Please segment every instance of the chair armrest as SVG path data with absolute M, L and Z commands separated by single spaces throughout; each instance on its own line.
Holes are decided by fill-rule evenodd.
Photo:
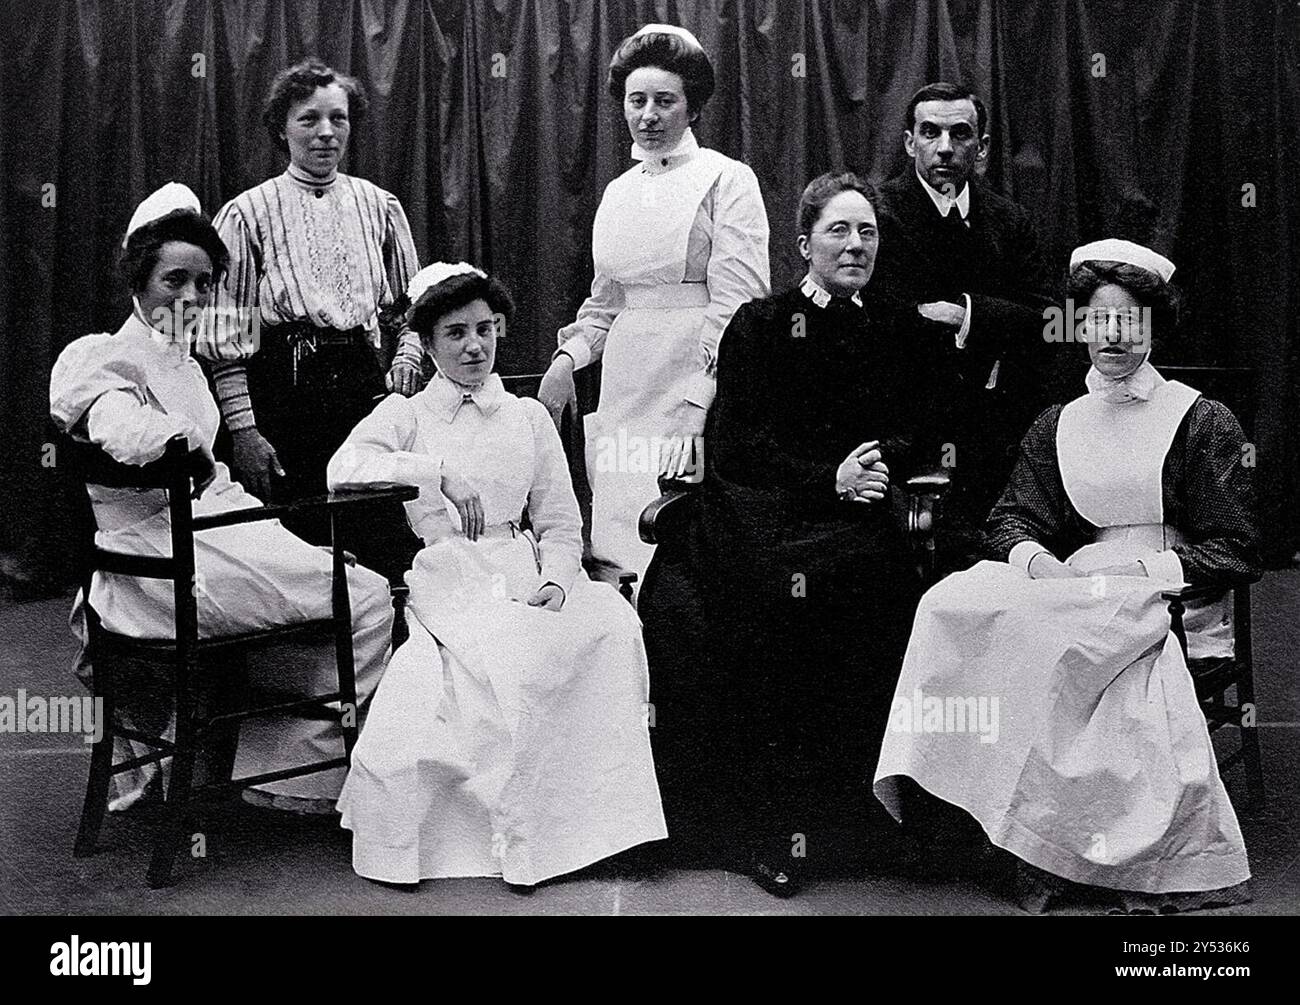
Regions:
M 910 477 L 905 484 L 905 490 L 910 494 L 930 495 L 939 496 L 945 493 L 950 485 L 950 477 L 947 473 L 940 471 L 934 471 Z
M 1186 584 L 1161 592 L 1161 599 L 1170 602 L 1177 600 L 1183 602 L 1216 599 L 1239 584 L 1233 583 L 1215 583 L 1196 586 Z
M 384 488 L 343 491 L 309 497 L 289 503 L 247 507 L 194 518 L 193 523 L 194 531 L 279 518 L 300 513 L 391 501 L 405 502 L 418 497 L 419 489 L 414 486 L 393 486 Z
M 649 504 L 641 513 L 638 525 L 639 536 L 646 544 L 657 544 L 672 536 L 673 529 L 683 524 L 690 510 L 690 501 L 698 492 L 699 483 L 686 482 L 668 479 L 659 479 L 661 495 Z
M 161 458 L 145 464 L 133 464 L 116 461 L 97 445 L 65 436 L 64 449 L 72 452 L 74 469 L 81 481 L 89 485 L 117 488 L 171 488 L 177 473 L 177 466 L 181 465 L 186 476 L 193 477 L 204 473 L 207 467 L 205 455 L 201 451 L 189 449 L 185 436 L 177 435 L 168 440 Z

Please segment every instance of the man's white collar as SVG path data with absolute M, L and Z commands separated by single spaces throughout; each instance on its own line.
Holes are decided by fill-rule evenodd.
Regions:
M 952 205 L 956 205 L 963 220 L 968 220 L 970 209 L 970 187 L 969 182 L 964 185 L 960 193 L 955 197 L 950 197 L 932 187 L 921 175 L 914 165 L 914 169 L 923 189 L 933 202 L 942 217 L 946 218 Z

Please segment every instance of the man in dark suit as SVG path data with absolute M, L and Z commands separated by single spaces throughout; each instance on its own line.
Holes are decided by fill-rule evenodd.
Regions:
M 987 158 L 990 144 L 985 106 L 971 88 L 936 82 L 920 89 L 908 104 L 903 146 L 913 163 L 880 188 L 878 283 L 910 303 L 933 324 L 935 338 L 943 338 L 952 356 L 951 378 L 935 389 L 946 405 L 948 434 L 938 463 L 950 471 L 952 486 L 945 503 L 940 536 L 941 564 L 948 569 L 964 567 L 981 555 L 981 526 L 1009 477 L 1017 443 L 1038 411 L 1051 401 L 1048 373 L 1059 364 L 1044 337 L 1044 309 L 1053 303 L 1053 285 L 1028 211 L 978 180 L 975 167 Z

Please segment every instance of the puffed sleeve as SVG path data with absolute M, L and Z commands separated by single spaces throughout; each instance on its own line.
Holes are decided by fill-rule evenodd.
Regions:
M 1258 551 L 1260 536 L 1253 489 L 1253 466 L 1247 462 L 1250 456 L 1242 428 L 1231 411 L 1219 402 L 1202 398 L 1197 401 L 1189 412 L 1182 487 L 1178 494 L 1185 513 L 1178 523 L 1187 541 L 1172 548 L 1181 563 L 1184 581 L 1196 586 L 1229 578 L 1259 579 L 1262 572 Z
M 50 388 L 51 416 L 61 430 L 98 445 L 117 462 L 142 465 L 160 458 L 168 441 L 177 434 L 186 436 L 192 450 L 199 447 L 204 439 L 189 418 L 167 414 L 150 403 L 146 393 L 147 381 L 143 368 L 128 356 L 113 356 L 109 336 L 88 336 L 69 345 L 60 355 L 52 371 Z
M 1034 554 L 1045 550 L 1062 560 L 1074 551 L 1081 542 L 1074 542 L 1069 528 L 1071 509 L 1061 477 L 1055 449 L 1056 434 L 1061 408 L 1058 404 L 1040 414 L 1021 441 L 1018 456 L 1008 484 L 990 514 L 984 530 L 986 543 L 991 556 L 999 561 L 1007 561 L 1027 571 L 1027 564 Z
M 597 270 L 593 280 L 590 294 L 581 306 L 573 323 L 560 329 L 557 338 L 559 346 L 556 354 L 565 353 L 573 359 L 576 370 L 601 359 L 607 334 L 615 319 L 626 305 L 622 285 Z
M 581 518 L 562 444 L 554 424 L 543 406 L 529 398 L 525 402 L 532 427 L 536 460 L 533 481 L 528 498 L 529 519 L 538 539 L 541 563 L 540 585 L 551 582 L 559 586 L 567 595 L 580 572 L 582 551 Z
M 226 424 L 231 433 L 256 425 L 248 390 L 246 359 L 258 350 L 253 336 L 253 319 L 259 309 L 258 286 L 262 269 L 261 250 L 237 200 L 231 200 L 219 212 L 212 222 L 230 254 L 228 272 L 213 291 L 214 321 L 207 335 L 196 344 L 197 353 L 211 360 L 216 397 Z
M 411 278 L 418 269 L 418 258 L 406 215 L 398 199 L 393 194 L 387 194 L 387 224 L 383 248 L 384 260 L 388 289 L 382 304 L 390 304 L 407 289 Z M 419 368 L 423 357 L 423 348 L 418 333 L 403 325 L 394 355 L 393 364 L 403 363 Z
M 327 469 L 327 484 L 331 491 L 402 485 L 413 485 L 436 493 L 441 490 L 442 458 L 432 453 L 415 451 L 416 422 L 411 401 L 399 395 L 390 395 L 358 423 L 330 460 Z
M 710 407 L 716 392 L 716 374 L 720 340 L 732 316 L 740 305 L 751 300 L 766 297 L 770 291 L 769 226 L 758 180 L 749 166 L 732 160 L 720 174 L 712 192 L 713 202 L 711 249 L 706 273 L 710 300 L 699 334 L 700 371 L 688 386 L 685 399 L 705 409 Z

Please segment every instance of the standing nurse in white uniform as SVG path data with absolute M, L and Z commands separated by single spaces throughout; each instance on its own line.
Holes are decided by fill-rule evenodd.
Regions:
M 573 372 L 597 360 L 603 363 L 599 407 L 586 421 L 587 468 L 593 491 L 591 541 L 593 558 L 643 575 L 654 549 L 638 540 L 637 523 L 641 510 L 658 495 L 657 475 L 683 458 L 690 469 L 701 459 L 698 451 L 684 452 L 688 437 L 699 437 L 715 392 L 715 369 L 720 336 L 739 304 L 769 294 L 768 225 L 758 181 L 749 166 L 698 145 L 691 128 L 714 89 L 714 75 L 708 56 L 692 34 L 675 26 L 650 24 L 623 42 L 610 62 L 609 94 L 622 102 L 637 164 L 608 184 L 594 222 L 592 247 L 595 273 L 592 290 L 573 323 L 558 331 L 560 347 L 538 395 L 556 417 L 573 394 Z

